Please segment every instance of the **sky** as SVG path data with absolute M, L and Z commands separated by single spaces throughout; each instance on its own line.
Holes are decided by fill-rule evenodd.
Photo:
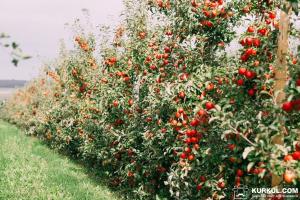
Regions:
M 11 61 L 10 53 L 7 49 L 0 47 L 0 79 L 30 80 L 39 74 L 44 63 L 50 62 L 54 59 L 58 57 L 60 42 L 63 39 L 68 49 L 73 47 L 74 32 L 69 24 L 73 24 L 74 21 L 79 18 L 83 23 L 87 21 L 86 14 L 81 10 L 87 9 L 89 13 L 89 21 L 93 27 L 104 24 L 107 25 L 117 25 L 120 20 L 120 15 L 123 9 L 122 0 L 0 0 L 0 33 L 4 32 L 10 35 L 12 39 L 18 43 L 23 51 L 33 57 L 29 60 L 21 61 L 17 67 L 14 67 Z

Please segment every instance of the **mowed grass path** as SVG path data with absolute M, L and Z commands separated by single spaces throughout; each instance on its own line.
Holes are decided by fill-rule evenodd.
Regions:
M 19 129 L 7 123 L 0 121 L 0 200 L 91 200 L 115 200 L 120 199 L 116 195 L 111 193 L 108 188 L 100 184 L 100 182 L 89 177 L 87 173 L 87 169 L 73 162 L 67 158 L 54 152 L 44 145 L 37 139 L 25 136 Z

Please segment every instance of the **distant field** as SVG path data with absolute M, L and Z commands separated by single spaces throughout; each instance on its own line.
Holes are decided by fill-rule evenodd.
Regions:
M 0 86 L 0 100 L 4 100 L 10 97 L 15 90 L 16 92 L 16 88 L 1 88 Z

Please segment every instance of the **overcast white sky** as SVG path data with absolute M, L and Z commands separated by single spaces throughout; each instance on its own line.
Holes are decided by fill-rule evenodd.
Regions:
M 113 25 L 118 23 L 120 14 L 123 9 L 122 0 L 0 0 L 0 32 L 6 32 L 16 41 L 20 44 L 24 52 L 34 57 L 26 61 L 21 61 L 18 67 L 14 67 L 10 61 L 9 52 L 5 49 L 0 47 L 0 79 L 23 79 L 28 80 L 37 76 L 43 63 L 57 58 L 60 44 L 60 39 L 64 39 L 70 49 L 73 45 L 73 36 L 71 28 L 65 25 L 67 22 L 71 24 L 78 18 L 85 20 L 82 9 L 88 9 L 90 14 L 90 20 L 93 25 L 109 24 Z

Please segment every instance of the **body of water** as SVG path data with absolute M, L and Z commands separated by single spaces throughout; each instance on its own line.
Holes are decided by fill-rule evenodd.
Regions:
M 0 101 L 3 100 L 4 100 L 10 97 L 13 93 L 14 92 L 18 89 L 16 88 L 1 88 L 0 86 Z

